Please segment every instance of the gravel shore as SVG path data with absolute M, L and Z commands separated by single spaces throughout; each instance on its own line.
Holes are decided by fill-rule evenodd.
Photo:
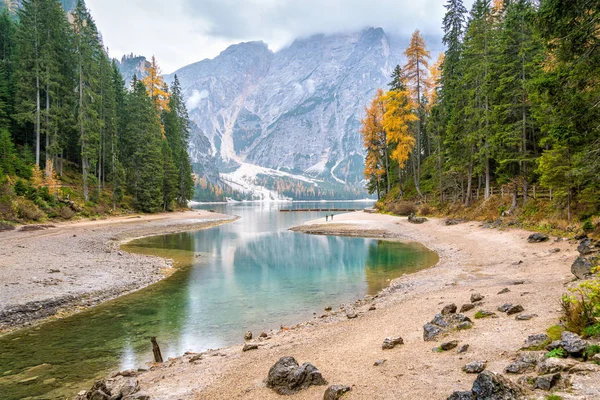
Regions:
M 197 210 L 165 214 L 121 217 L 39 226 L 25 226 L 13 231 L 0 232 L 0 334 L 56 316 L 66 315 L 142 288 L 158 281 L 167 275 L 172 268 L 168 261 L 157 257 L 130 254 L 119 249 L 121 243 L 139 237 L 203 229 L 234 220 L 232 216 Z
M 411 224 L 404 218 L 358 212 L 336 216 L 336 223 L 326 223 L 324 218 L 292 229 L 299 232 L 338 235 L 381 237 L 420 242 L 439 253 L 440 261 L 435 267 L 399 278 L 377 296 L 368 296 L 342 308 L 355 310 L 356 318 L 334 305 L 333 311 L 317 310 L 314 320 L 268 333 L 267 337 L 253 338 L 256 350 L 242 352 L 244 332 L 240 332 L 240 345 L 198 354 L 190 353 L 161 364 L 150 364 L 148 372 L 134 373 L 142 394 L 150 395 L 152 399 L 281 399 L 264 383 L 270 368 L 280 357 L 293 356 L 299 363 L 310 362 L 318 368 L 329 383 L 352 386 L 352 390 L 344 399 L 446 399 L 454 390 L 469 390 L 476 376 L 461 371 L 466 364 L 486 359 L 488 370 L 501 373 L 516 356 L 525 339 L 557 323 L 561 313 L 559 299 L 573 279 L 570 266 L 577 254 L 574 244 L 564 241 L 531 244 L 526 241 L 531 232 L 515 229 L 509 230 L 487 229 L 474 221 L 447 227 L 443 221 L 432 219 L 421 225 Z M 465 314 L 474 321 L 472 329 L 452 332 L 437 342 L 424 342 L 423 325 L 431 320 L 446 304 L 469 304 L 474 293 L 484 295 L 483 302 Z M 590 399 L 599 394 L 600 365 L 587 364 L 589 371 L 573 377 L 573 399 Z M 533 319 L 522 321 L 495 310 L 506 302 L 521 305 L 527 314 L 537 314 Z M 313 386 L 294 395 L 297 400 L 323 399 L 324 386 Z M 456 340 L 459 346 L 469 344 L 467 353 L 431 351 L 442 342 Z M 404 344 L 390 350 L 381 350 L 384 338 L 402 336 Z M 474 319 L 474 313 L 481 309 L 496 311 L 499 318 Z

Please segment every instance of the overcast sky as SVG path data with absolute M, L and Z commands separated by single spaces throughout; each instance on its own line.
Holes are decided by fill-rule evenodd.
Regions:
M 168 0 L 86 0 L 112 56 L 120 58 L 124 54 L 132 53 L 149 57 L 154 53 L 165 74 L 189 64 L 207 58 L 213 58 L 230 45 L 244 41 L 263 40 L 275 51 L 289 44 L 296 38 L 318 33 L 350 32 L 367 27 L 381 27 L 391 35 L 408 38 L 416 28 L 429 38 L 431 48 L 439 48 L 441 40 L 441 26 L 446 0 Z M 474 0 L 465 0 L 468 9 Z

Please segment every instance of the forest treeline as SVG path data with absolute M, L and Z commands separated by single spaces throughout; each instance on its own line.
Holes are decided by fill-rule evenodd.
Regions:
M 362 122 L 362 133 L 367 152 L 365 173 L 369 191 L 389 201 L 401 198 L 434 199 L 437 203 L 461 202 L 468 208 L 479 194 L 486 200 L 499 191 L 512 194 L 512 204 L 507 212 L 526 207 L 537 191 L 547 190 L 556 208 L 570 221 L 572 217 L 587 218 L 600 212 L 600 2 L 584 0 L 476 0 L 469 13 L 461 0 L 448 0 L 443 24 L 445 52 L 434 62 L 420 33 L 416 31 L 405 53 L 406 64 L 395 68 L 388 92 L 378 91 Z
M 38 220 L 41 214 L 68 217 L 79 209 L 102 203 L 111 208 L 125 207 L 147 212 L 167 210 L 186 205 L 193 195 L 192 169 L 187 151 L 190 123 L 179 83 L 176 76 L 170 88 L 164 83 L 155 59 L 149 65 L 146 78 L 139 80 L 134 78 L 130 88 L 126 88 L 116 61 L 110 58 L 95 23 L 84 2 L 80 0 L 72 12 L 66 14 L 58 0 L 23 0 L 15 14 L 6 9 L 0 16 L 0 220 Z M 81 206 L 74 203 L 74 199 L 80 199 Z

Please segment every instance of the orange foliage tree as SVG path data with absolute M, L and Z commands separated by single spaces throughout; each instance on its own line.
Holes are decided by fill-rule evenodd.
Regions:
M 160 113 L 164 110 L 168 110 L 168 103 L 170 95 L 168 91 L 168 88 L 161 75 L 161 71 L 154 56 L 153 56 L 150 63 L 147 64 L 145 68 L 147 76 L 141 80 L 144 84 L 158 112 Z
M 370 106 L 365 108 L 366 116 L 361 121 L 362 126 L 361 130 L 364 146 L 367 152 L 365 160 L 365 176 L 369 183 L 369 192 L 372 193 L 376 191 L 379 199 L 381 192 L 387 188 L 388 193 L 391 187 L 389 179 L 389 160 L 387 146 L 387 136 L 383 126 L 384 105 L 383 100 L 384 94 L 382 89 L 379 89 Z

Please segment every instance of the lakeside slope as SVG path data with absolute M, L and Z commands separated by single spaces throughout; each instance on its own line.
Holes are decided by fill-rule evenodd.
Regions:
M 420 242 L 439 253 L 440 261 L 435 267 L 394 280 L 390 286 L 377 296 L 368 296 L 352 305 L 359 317 L 349 320 L 344 311 L 336 309 L 328 314 L 320 310 L 314 320 L 272 332 L 267 337 L 252 340 L 259 346 L 257 350 L 242 353 L 243 332 L 240 332 L 240 345 L 198 354 L 191 353 L 136 374 L 142 392 L 154 399 L 275 399 L 282 398 L 266 387 L 264 381 L 270 368 L 281 356 L 293 356 L 301 363 L 310 362 L 318 368 L 330 384 L 342 384 L 354 387 L 347 399 L 446 399 L 454 390 L 469 390 L 476 376 L 462 372 L 462 367 L 469 362 L 487 360 L 487 370 L 500 373 L 518 355 L 518 350 L 529 335 L 543 332 L 557 323 L 561 313 L 559 298 L 573 278 L 569 267 L 577 254 L 575 245 L 564 240 L 533 244 L 526 242 L 530 232 L 516 229 L 507 230 L 487 229 L 475 221 L 447 227 L 442 220 L 432 219 L 421 225 L 410 224 L 406 218 L 358 212 L 335 216 L 335 222 L 326 222 L 323 218 L 292 229 L 299 232 L 324 234 L 379 237 Z M 459 306 L 469 302 L 473 292 L 485 295 L 482 305 L 465 313 L 475 322 L 472 329 L 453 332 L 437 342 L 424 342 L 423 325 L 431 320 L 446 304 L 455 303 Z M 570 378 L 581 399 L 592 398 L 600 393 L 597 383 L 600 367 L 591 364 L 588 371 Z M 525 313 L 538 315 L 529 321 L 519 321 L 495 310 L 505 303 L 522 304 Z M 471 345 L 466 353 L 460 355 L 454 350 L 442 353 L 432 352 L 433 348 L 448 339 Z M 325 387 L 312 387 L 295 395 L 294 399 L 322 399 Z M 389 336 L 403 336 L 404 344 L 392 350 L 381 350 L 382 340 Z M 496 312 L 499 318 L 472 319 L 478 309 Z M 381 367 L 372 365 L 378 360 L 387 360 Z M 506 287 L 508 292 L 499 294 Z
M 231 216 L 205 211 L 190 211 L 151 215 L 138 215 L 46 225 L 38 230 L 30 230 L 32 226 L 23 226 L 19 230 L 0 232 L 0 333 L 38 322 L 50 317 L 72 313 L 150 285 L 165 277 L 173 268 L 167 260 L 161 258 L 127 253 L 119 249 L 121 243 L 139 237 L 203 229 L 234 220 Z

